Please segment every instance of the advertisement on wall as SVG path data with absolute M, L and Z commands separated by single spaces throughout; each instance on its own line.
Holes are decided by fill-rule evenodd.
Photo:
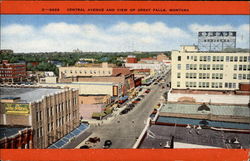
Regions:
M 6 114 L 28 114 L 30 113 L 29 104 L 17 104 L 11 103 L 7 103 L 4 105 L 6 112 Z

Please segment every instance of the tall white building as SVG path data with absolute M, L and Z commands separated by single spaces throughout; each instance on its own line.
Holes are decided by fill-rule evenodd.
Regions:
M 172 76 L 171 80 L 173 89 L 186 89 L 209 90 L 234 90 L 239 89 L 239 83 L 250 83 L 250 53 L 234 53 L 212 52 L 199 52 L 197 46 L 181 46 L 181 51 L 172 51 Z

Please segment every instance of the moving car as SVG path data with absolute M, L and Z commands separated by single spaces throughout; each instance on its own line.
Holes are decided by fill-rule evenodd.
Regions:
M 103 147 L 105 149 L 106 149 L 110 148 L 112 144 L 111 140 L 105 140 Z

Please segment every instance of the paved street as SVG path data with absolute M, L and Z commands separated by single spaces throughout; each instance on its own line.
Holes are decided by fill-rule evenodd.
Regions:
M 136 105 L 134 109 L 128 112 L 127 114 L 121 115 L 118 114 L 113 120 L 100 126 L 96 127 L 92 127 L 87 131 L 91 131 L 92 133 L 93 134 L 89 137 L 98 137 L 102 140 L 101 141 L 95 144 L 92 148 L 102 148 L 103 145 L 105 140 L 111 140 L 113 145 L 109 148 L 132 148 L 136 140 L 139 136 L 145 126 L 146 121 L 153 110 L 154 106 L 159 103 L 159 100 L 161 96 L 165 91 L 166 93 L 166 88 L 162 89 L 162 87 L 158 85 L 152 85 L 151 87 L 151 91 L 149 94 L 145 94 L 145 98 L 138 104 Z M 79 148 L 79 146 L 84 145 L 84 142 L 82 142 L 75 148 Z

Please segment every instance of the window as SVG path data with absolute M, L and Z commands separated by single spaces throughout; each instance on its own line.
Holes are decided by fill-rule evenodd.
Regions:
M 220 59 L 220 61 L 224 61 L 224 56 L 221 56 Z
M 236 55 L 234 58 L 234 62 L 237 62 L 238 61 L 238 57 Z
M 186 70 L 190 70 L 190 68 L 189 64 L 186 64 Z
M 240 65 L 239 66 L 239 70 L 242 71 L 242 67 L 244 66 Z
M 244 80 L 245 78 L 246 80 L 246 74 L 242 74 Z
M 203 56 L 200 56 L 200 59 L 198 60 L 203 61 Z
M 197 61 L 197 56 L 194 56 L 194 61 Z
M 210 63 L 211 59 L 211 56 L 208 56 L 207 58 L 207 62 L 208 60 Z
M 228 88 L 228 83 L 225 83 L 225 88 Z
M 250 71 L 250 65 L 248 65 L 248 71 Z
M 181 73 L 177 73 L 177 78 L 181 78 Z
M 50 115 L 50 108 L 47 108 L 47 117 L 51 116 Z
M 216 61 L 216 57 L 214 55 L 213 57 L 213 61 Z
M 244 56 L 244 62 L 247 62 L 247 56 Z
M 197 64 L 194 64 L 194 70 L 198 69 L 197 68 Z M 250 67 L 249 65 L 249 69 L 250 71 Z
M 37 111 L 36 114 L 36 121 L 39 121 L 39 111 Z
M 178 80 L 177 85 L 177 87 L 180 87 L 180 82 Z
M 189 56 L 187 56 L 187 60 L 189 60 Z
M 230 62 L 233 62 L 233 58 L 235 57 L 231 56 L 230 57 Z
M 181 56 L 178 56 L 178 61 L 181 61 Z
M 250 80 L 250 74 L 247 74 L 247 80 Z
M 237 70 L 237 65 L 234 65 L 234 70 Z
M 242 74 L 238 74 L 238 79 L 241 80 L 242 80 Z
M 210 64 L 207 65 L 207 70 L 210 70 Z
M 233 79 L 237 79 L 237 74 L 233 74 Z
M 186 82 L 186 87 L 189 87 L 189 82 Z
M 226 62 L 229 62 L 229 56 L 226 56 Z
M 42 128 L 41 126 L 40 129 L 40 137 L 43 135 Z
M 223 70 L 223 64 L 220 64 L 220 70 Z
M 202 70 L 204 68 L 202 66 L 204 65 L 200 64 L 199 66 L 199 70 Z
M 241 55 L 239 58 L 240 63 L 241 62 L 243 61 L 243 57 Z
M 181 70 L 181 64 L 178 64 L 177 67 L 178 70 Z
M 247 65 L 243 65 L 243 71 L 246 71 L 247 69 Z
M 248 62 L 250 62 L 250 56 L 248 56 Z

